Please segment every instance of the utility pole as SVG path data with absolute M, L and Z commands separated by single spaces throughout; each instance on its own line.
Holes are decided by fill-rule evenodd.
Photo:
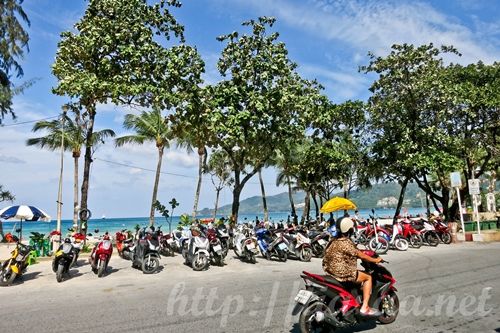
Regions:
M 66 105 L 62 107 L 62 111 L 63 110 L 61 118 L 61 141 L 60 164 L 59 186 L 58 190 L 57 209 L 57 224 L 56 229 L 59 233 L 59 243 L 61 243 L 61 238 L 62 234 L 61 229 L 62 205 L 62 181 L 63 177 L 64 155 L 64 125 L 67 109 Z M 54 249 L 57 247 L 53 247 Z

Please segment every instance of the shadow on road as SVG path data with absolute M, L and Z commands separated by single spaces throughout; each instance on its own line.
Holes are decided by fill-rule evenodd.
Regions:
M 374 321 L 370 321 L 368 322 L 364 322 L 360 324 L 356 325 L 352 327 L 343 329 L 335 330 L 335 333 L 347 333 L 364 332 L 376 328 L 376 322 Z M 290 332 L 291 333 L 301 333 L 301 331 L 298 323 L 295 323 Z

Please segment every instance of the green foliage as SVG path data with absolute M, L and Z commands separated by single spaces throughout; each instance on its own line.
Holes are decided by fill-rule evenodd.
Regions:
M 230 162 L 234 174 L 233 205 L 233 214 L 237 217 L 239 195 L 246 182 L 273 157 L 277 149 L 286 143 L 286 139 L 292 140 L 304 136 L 306 121 L 302 115 L 314 106 L 320 95 L 317 83 L 304 80 L 295 72 L 296 65 L 290 60 L 284 43 L 278 41 L 278 32 L 268 34 L 267 30 L 273 26 L 275 19 L 266 17 L 261 17 L 256 20 L 247 21 L 242 25 L 251 29 L 251 35 L 241 35 L 237 32 L 218 37 L 218 40 L 227 43 L 218 62 L 218 69 L 224 79 L 211 89 L 212 111 L 207 119 L 209 132 L 214 135 L 218 147 L 225 151 Z
M 29 36 L 22 24 L 23 21 L 27 26 L 30 26 L 30 22 L 22 7 L 23 0 L 2 0 L 0 7 L 0 125 L 7 114 L 11 114 L 15 120 L 16 116 L 12 108 L 12 98 L 16 95 L 22 93 L 24 89 L 32 85 L 34 81 L 32 80 L 24 83 L 19 86 L 14 86 L 11 80 L 13 71 L 16 77 L 22 77 L 24 73 L 22 68 L 17 59 L 22 59 L 24 54 L 24 49 L 28 50 L 28 46 Z
M 4 186 L 0 184 L 0 202 L 8 201 L 12 202 L 15 200 L 15 196 L 9 191 L 4 189 Z
M 180 217 L 180 222 L 179 220 L 178 228 L 186 227 L 190 227 L 193 224 L 194 220 L 187 214 L 182 214 Z

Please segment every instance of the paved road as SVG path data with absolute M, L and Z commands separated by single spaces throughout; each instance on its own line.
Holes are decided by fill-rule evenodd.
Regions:
M 89 266 L 81 260 L 81 266 L 73 270 L 71 279 L 58 284 L 50 268 L 50 261 L 30 267 L 23 280 L 10 287 L 0 289 L 0 332 L 66 332 L 70 331 L 87 332 L 205 332 L 299 332 L 297 318 L 290 315 L 294 297 L 302 284 L 298 274 L 303 270 L 321 273 L 321 260 L 315 259 L 308 264 L 289 260 L 286 264 L 262 259 L 255 265 L 243 263 L 229 255 L 226 267 L 212 267 L 206 272 L 194 272 L 183 264 L 180 256 L 162 259 L 163 270 L 157 274 L 147 275 L 130 267 L 131 263 L 113 256 L 111 273 L 100 280 L 91 272 Z M 392 252 L 387 255 L 388 267 L 396 277 L 402 311 L 396 322 L 387 326 L 376 326 L 370 322 L 344 332 L 500 332 L 500 243 L 488 244 L 467 244 L 434 247 L 424 247 L 419 250 L 410 250 L 406 253 Z

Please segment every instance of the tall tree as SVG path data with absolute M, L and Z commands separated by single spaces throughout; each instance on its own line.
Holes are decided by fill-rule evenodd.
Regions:
M 14 120 L 16 116 L 12 107 L 12 99 L 14 95 L 21 92 L 26 87 L 32 83 L 29 83 L 16 87 L 11 82 L 12 72 L 19 78 L 23 76 L 23 70 L 18 60 L 23 58 L 24 53 L 24 49 L 29 50 L 28 46 L 29 36 L 22 24 L 23 21 L 27 26 L 30 26 L 30 22 L 22 7 L 23 0 L 1 0 L 0 3 L 0 125 L 7 114 L 11 114 Z
M 213 107 L 208 120 L 209 129 L 215 136 L 217 145 L 226 152 L 231 162 L 234 176 L 232 211 L 233 218 L 237 219 L 241 192 L 248 180 L 269 161 L 277 149 L 287 139 L 304 135 L 305 127 L 300 113 L 313 102 L 309 92 L 316 92 L 314 84 L 300 78 L 294 70 L 296 65 L 290 61 L 284 43 L 278 41 L 278 33 L 267 34 L 267 29 L 272 27 L 275 21 L 273 18 L 261 17 L 257 20 L 250 20 L 242 24 L 251 28 L 251 35 L 241 35 L 237 32 L 219 37 L 218 40 L 227 42 L 218 63 L 218 69 L 224 79 L 213 88 Z
M 43 131 L 48 132 L 46 136 L 31 138 L 26 141 L 27 146 L 36 146 L 54 151 L 61 149 L 61 142 L 64 135 L 64 147 L 66 151 L 71 151 L 74 163 L 73 192 L 73 223 L 77 225 L 78 219 L 78 196 L 79 174 L 79 159 L 81 155 L 82 146 L 85 142 L 85 121 L 81 119 L 79 107 L 72 105 L 66 105 L 73 111 L 74 121 L 67 113 L 64 119 L 64 128 L 60 120 L 44 121 L 36 122 L 32 129 L 34 133 Z M 104 129 L 92 133 L 93 136 L 91 141 L 94 148 L 98 145 L 104 143 L 105 139 L 116 136 L 112 129 Z
M 231 167 L 230 162 L 223 150 L 217 150 L 212 153 L 205 171 L 209 173 L 216 192 L 216 196 L 213 216 L 215 220 L 218 208 L 219 198 L 221 190 L 225 187 L 231 186 L 234 180 L 231 176 Z
M 150 4 L 145 0 L 90 0 L 84 16 L 75 26 L 75 31 L 62 32 L 52 73 L 58 78 L 58 85 L 52 90 L 55 94 L 68 96 L 77 100 L 85 108 L 89 121 L 85 136 L 86 142 L 85 159 L 81 192 L 81 209 L 87 209 L 90 165 L 92 161 L 92 136 L 98 103 L 132 104 L 144 107 L 154 106 L 160 109 L 171 109 L 183 103 L 194 86 L 200 82 L 200 74 L 205 66 L 195 49 L 185 44 L 182 27 L 169 10 L 173 7 L 180 7 L 180 2 L 173 0 Z
M 441 57 L 443 53 L 458 53 L 453 47 L 443 47 L 439 49 L 430 44 L 416 47 L 412 45 L 392 45 L 392 51 L 387 57 L 380 57 L 370 54 L 371 62 L 360 69 L 366 72 L 375 72 L 380 76 L 372 85 L 370 90 L 373 94 L 369 99 L 370 120 L 374 137 L 374 156 L 380 164 L 388 167 L 386 174 L 393 174 L 403 183 L 406 178 L 410 178 L 443 207 L 445 215 L 448 216 L 448 202 L 450 198 L 449 173 L 462 165 L 463 161 L 453 153 L 457 148 L 457 138 L 447 134 L 446 128 L 450 117 L 450 108 L 453 104 L 452 95 L 444 88 L 447 83 L 443 82 L 444 72 L 444 65 Z M 436 175 L 436 181 L 440 184 L 438 191 L 430 182 L 430 175 Z
M 125 115 L 124 124 L 125 129 L 133 129 L 137 134 L 126 135 L 115 139 L 116 146 L 122 146 L 125 144 L 143 144 L 146 142 L 154 142 L 158 151 L 158 159 L 152 196 L 149 219 L 150 225 L 154 225 L 155 202 L 157 201 L 157 195 L 164 149 L 169 147 L 169 142 L 172 138 L 172 135 L 167 118 L 163 117 L 160 110 L 155 110 L 151 111 L 144 111 L 139 115 L 129 114 Z

